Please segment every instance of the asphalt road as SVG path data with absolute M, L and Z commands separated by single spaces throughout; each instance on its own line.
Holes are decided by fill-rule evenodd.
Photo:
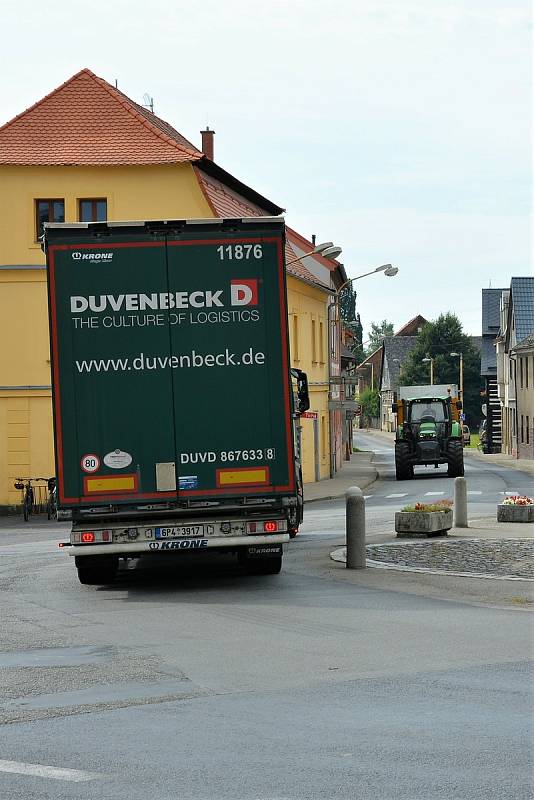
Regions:
M 2 614 L 0 662 L 0 797 L 11 800 L 307 800 L 336 798 L 366 800 L 490 800 L 530 800 L 533 790 L 532 615 L 524 606 L 506 605 L 479 587 L 490 582 L 387 574 L 377 570 L 354 573 L 330 561 L 327 554 L 341 534 L 338 502 L 311 505 L 302 534 L 286 548 L 284 569 L 280 576 L 247 577 L 227 558 L 211 556 L 181 563 L 142 564 L 122 573 L 114 587 L 80 587 L 71 559 L 56 547 L 65 527 L 41 525 L 0 532 L 0 595 Z M 390 478 L 388 447 L 381 442 L 381 478 L 368 491 L 369 536 L 391 537 L 391 510 L 405 499 L 387 496 L 404 492 L 441 491 L 448 480 L 423 478 L 400 485 Z M 469 465 L 469 489 L 484 492 L 469 498 L 483 511 L 490 491 L 506 491 L 511 477 Z M 517 585 L 500 590 L 517 592 Z

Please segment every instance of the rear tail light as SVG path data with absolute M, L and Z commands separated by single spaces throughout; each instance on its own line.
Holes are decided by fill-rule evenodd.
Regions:
M 247 534 L 261 534 L 266 533 L 271 534 L 279 532 L 287 532 L 287 520 L 267 520 L 269 521 L 249 522 L 247 524 Z
M 112 532 L 109 530 L 98 530 L 96 531 L 73 531 L 71 535 L 71 544 L 88 544 L 112 542 Z

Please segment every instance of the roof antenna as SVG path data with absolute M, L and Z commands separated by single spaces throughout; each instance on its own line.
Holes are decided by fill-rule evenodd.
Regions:
M 115 88 L 119 89 L 118 88 L 118 80 L 119 79 L 115 78 Z
M 153 97 L 152 97 L 147 93 L 146 92 L 143 96 L 143 107 L 150 109 L 151 113 L 154 113 L 154 102 Z

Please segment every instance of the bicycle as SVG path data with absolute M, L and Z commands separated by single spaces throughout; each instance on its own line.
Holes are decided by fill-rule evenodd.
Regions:
M 34 489 L 32 485 L 33 478 L 17 478 L 14 484 L 15 488 L 23 492 L 22 499 L 22 508 L 24 520 L 28 521 L 30 515 L 33 513 L 35 500 Z
M 47 516 L 49 520 L 57 517 L 57 483 L 55 477 L 52 477 L 47 480 L 48 494 L 46 506 L 47 510 Z

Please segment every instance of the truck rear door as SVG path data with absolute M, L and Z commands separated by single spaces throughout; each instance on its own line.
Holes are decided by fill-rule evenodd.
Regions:
M 151 223 L 130 226 L 99 223 L 82 228 L 56 224 L 47 230 L 48 266 L 56 448 L 59 500 L 61 507 L 174 501 L 181 497 L 195 498 L 294 493 L 295 485 L 290 399 L 284 254 L 284 226 L 282 221 L 207 221 Z

